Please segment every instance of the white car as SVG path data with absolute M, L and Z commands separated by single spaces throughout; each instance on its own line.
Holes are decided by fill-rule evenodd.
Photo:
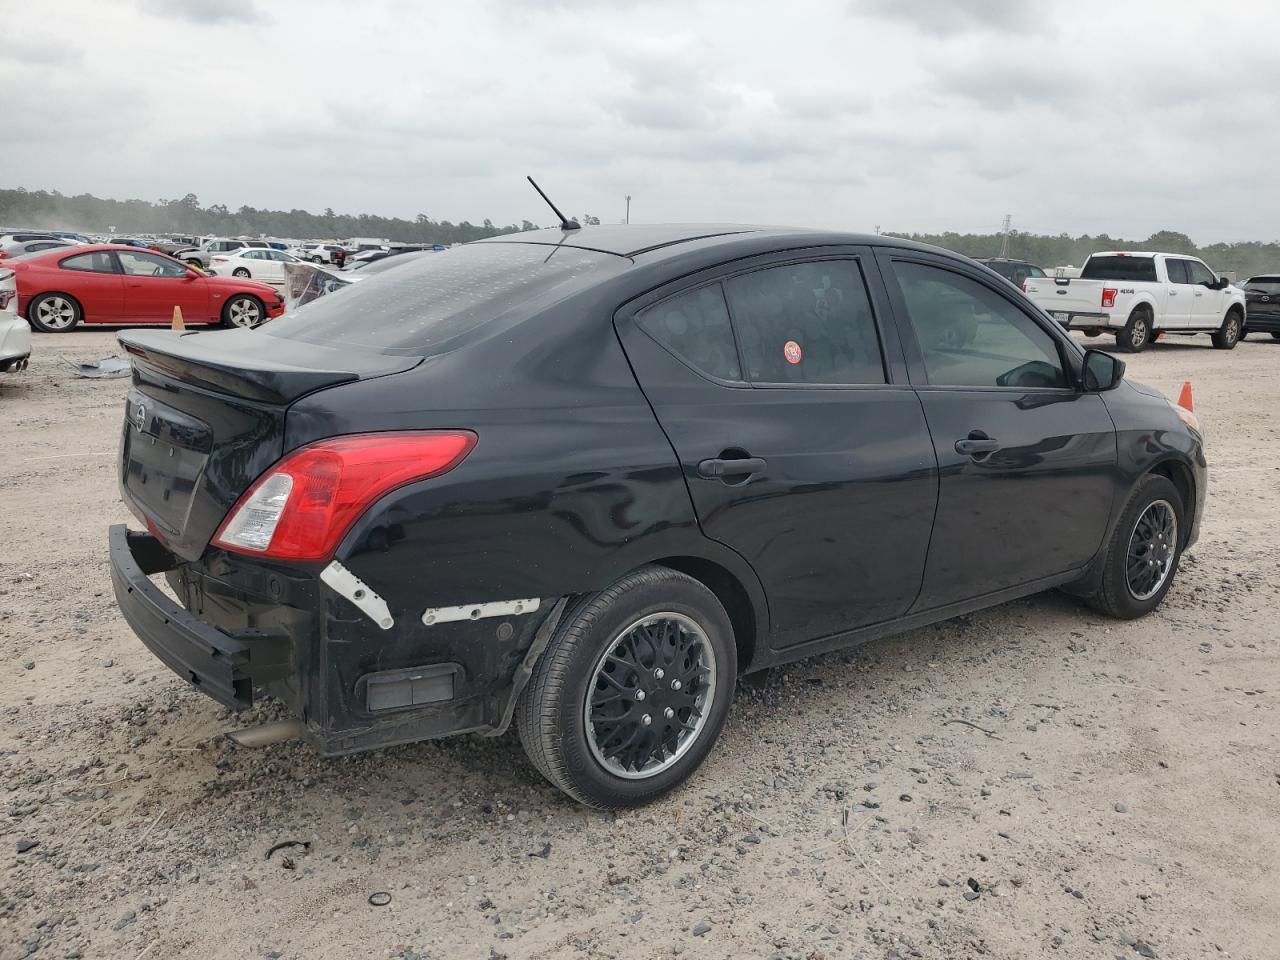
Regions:
M 32 349 L 31 329 L 27 322 L 17 311 L 17 288 L 15 271 L 0 267 L 0 372 L 21 370 L 26 366 Z
M 333 254 L 338 251 L 343 251 L 345 260 L 345 248 L 338 244 L 316 243 L 309 242 L 302 245 L 300 255 L 304 259 L 317 264 L 322 263 L 331 264 L 335 262 Z
M 279 286 L 285 283 L 284 264 L 302 262 L 296 257 L 281 250 L 254 248 L 243 248 L 210 256 L 209 272 L 215 275 L 248 278 L 267 282 Z
M 1161 333 L 1191 334 L 1211 333 L 1215 349 L 1232 349 L 1240 339 L 1245 325 L 1245 293 L 1214 273 L 1203 261 L 1186 255 L 1119 251 L 1090 254 L 1077 278 L 1056 277 L 1028 278 L 1024 288 L 1029 298 L 1066 328 L 1082 330 L 1089 337 L 1105 332 L 1114 333 L 1119 348 L 1136 353 L 1150 344 Z

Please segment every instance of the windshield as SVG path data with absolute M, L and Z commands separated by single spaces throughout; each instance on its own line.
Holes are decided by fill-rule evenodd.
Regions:
M 1147 282 L 1157 281 L 1154 258 L 1149 257 L 1120 256 L 1091 256 L 1081 272 L 1081 279 Z
M 575 248 L 515 243 L 479 243 L 436 254 L 391 258 L 404 263 L 391 270 L 350 285 L 292 311 L 262 327 L 266 334 L 316 344 L 354 348 L 398 355 L 429 356 L 444 352 L 444 343 L 496 319 L 523 302 L 553 296 L 570 281 L 604 265 L 628 262 L 615 256 Z

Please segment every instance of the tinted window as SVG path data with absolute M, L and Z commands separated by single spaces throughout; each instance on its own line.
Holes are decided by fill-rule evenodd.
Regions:
M 637 323 L 655 339 L 698 370 L 720 379 L 735 380 L 741 379 L 737 350 L 722 290 L 718 283 L 678 295 L 648 308 L 637 315 Z
M 551 305 L 574 280 L 594 272 L 622 269 L 628 261 L 615 256 L 576 248 L 500 242 L 465 245 L 442 256 L 400 257 L 384 261 L 397 267 L 333 295 L 320 298 L 262 327 L 265 334 L 308 342 L 413 356 L 436 355 L 446 342 L 497 321 L 530 303 Z
M 1147 281 L 1153 282 L 1157 280 L 1154 258 L 1148 257 L 1119 256 L 1090 257 L 1081 273 L 1081 279 L 1092 279 L 1142 282 Z
M 1270 276 L 1258 277 L 1248 279 L 1244 285 L 1245 289 L 1249 291 L 1253 291 L 1269 295 L 1273 295 L 1280 294 L 1280 277 Z
M 1187 261 L 1187 266 L 1190 276 L 1190 282 L 1194 284 L 1215 284 L 1216 278 L 1212 272 L 1202 263 L 1198 261 Z
M 1044 278 L 1047 276 L 1045 271 L 1040 267 L 1033 265 L 1027 265 L 1028 276 L 1035 278 Z
M 747 380 L 766 383 L 862 384 L 886 382 L 879 341 L 864 281 L 856 260 L 827 260 L 774 267 L 727 280 L 724 285 L 746 368 Z
M 146 253 L 129 251 L 118 251 L 117 256 L 125 274 L 136 276 L 161 277 L 182 277 L 186 275 L 186 267 L 170 259 Z
M 60 264 L 61 268 L 66 269 L 94 272 L 112 273 L 116 271 L 115 263 L 110 253 L 105 251 L 99 251 L 75 256 L 62 260 Z
M 1165 264 L 1169 277 L 1169 282 L 1177 284 L 1185 284 L 1189 282 L 1186 261 L 1177 259 L 1166 259 Z
M 969 278 L 938 268 L 915 263 L 895 262 L 895 270 L 920 347 L 931 385 L 986 387 L 1065 387 L 1066 382 L 1055 340 L 1030 317 L 988 287 Z

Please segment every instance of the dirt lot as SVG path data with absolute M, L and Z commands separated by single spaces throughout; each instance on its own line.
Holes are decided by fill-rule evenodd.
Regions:
M 1138 623 L 1109 623 L 1065 596 L 1049 594 L 778 671 L 741 689 L 720 745 L 691 784 L 655 806 L 617 818 L 577 808 L 531 771 L 515 738 L 464 738 L 324 762 L 295 744 L 251 752 L 231 745 L 222 734 L 255 718 L 234 718 L 181 683 L 136 641 L 113 606 L 105 548 L 106 525 L 128 519 L 117 493 L 113 460 L 125 381 L 81 381 L 67 363 L 111 354 L 112 333 L 37 336 L 31 370 L 0 378 L 0 527 L 0 957 L 248 958 L 857 957 L 1276 957 L 1280 920 L 1280 640 L 1280 529 L 1280 343 L 1255 337 L 1229 353 L 1211 351 L 1206 337 L 1172 343 L 1130 359 L 1130 375 L 1173 394 L 1188 377 L 1207 428 L 1212 480 L 1203 533 L 1160 612 Z M 267 855 L 275 843 L 309 843 Z

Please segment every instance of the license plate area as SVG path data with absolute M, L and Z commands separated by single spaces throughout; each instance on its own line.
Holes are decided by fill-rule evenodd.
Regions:
M 213 436 L 208 426 L 199 420 L 134 390 L 130 392 L 126 408 L 127 422 L 124 439 L 124 488 L 145 513 L 167 530 L 178 533 L 185 530 L 196 491 L 202 480 Z

